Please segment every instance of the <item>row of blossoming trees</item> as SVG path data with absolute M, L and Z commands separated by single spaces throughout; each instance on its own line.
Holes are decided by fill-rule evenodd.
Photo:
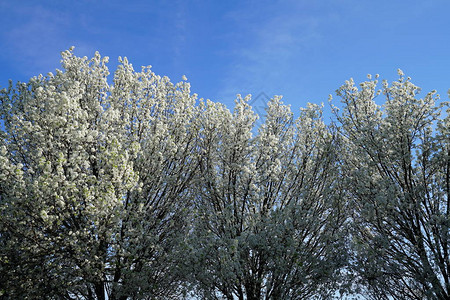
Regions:
M 321 107 L 309 103 L 295 120 L 291 111 L 277 96 L 270 101 L 262 125 L 255 126 L 256 115 L 245 99 L 238 97 L 233 111 L 218 103 L 196 99 L 185 80 L 176 84 L 151 72 L 149 67 L 136 72 L 126 59 L 121 59 L 111 85 L 108 81 L 107 59 L 97 54 L 91 59 L 75 57 L 71 49 L 62 54 L 63 70 L 0 91 L 0 110 L 2 122 L 0 153 L 0 299 L 180 299 L 190 295 L 202 299 L 312 299 L 331 298 L 348 292 L 378 299 L 450 299 L 450 216 L 450 118 L 439 116 L 443 107 L 435 104 L 437 98 L 432 92 L 418 100 L 419 89 L 401 75 L 398 81 L 377 87 L 377 77 L 358 86 L 349 80 L 336 92 L 342 103 L 334 108 L 335 122 L 328 126 L 323 121 Z M 383 106 L 376 105 L 374 98 L 386 98 Z

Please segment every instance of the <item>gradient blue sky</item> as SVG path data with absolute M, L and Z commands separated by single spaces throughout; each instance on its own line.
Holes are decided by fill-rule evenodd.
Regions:
M 0 45 L 0 87 L 6 87 L 9 79 L 25 81 L 40 73 L 45 74 L 59 67 L 60 52 L 74 45 L 76 56 L 92 56 L 97 49 L 102 55 L 110 57 L 110 69 L 114 70 L 118 56 L 127 56 L 137 70 L 142 65 L 152 65 L 155 73 L 169 76 L 172 81 L 180 81 L 182 75 L 187 75 L 193 91 L 201 97 L 219 101 L 231 106 L 237 93 L 258 95 L 261 91 L 268 95 L 283 95 L 285 103 L 291 104 L 295 110 L 309 102 L 327 102 L 328 94 L 332 93 L 346 80 L 352 77 L 357 81 L 364 80 L 367 73 L 378 74 L 389 81 L 397 78 L 398 67 L 426 92 L 435 89 L 446 99 L 450 83 L 450 1 L 446 0 L 380 0 L 254 1 L 115 1 L 97 0 L 57 1 L 44 0 L 36 1 L 0 1 L 1 20 Z

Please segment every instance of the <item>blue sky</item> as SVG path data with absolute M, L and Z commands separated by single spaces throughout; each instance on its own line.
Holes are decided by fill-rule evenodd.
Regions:
M 110 1 L 102 0 L 55 1 L 10 1 L 0 0 L 1 19 L 0 46 L 0 87 L 6 87 L 9 79 L 24 81 L 37 74 L 45 74 L 59 67 L 60 52 L 74 45 L 76 56 L 92 56 L 97 49 L 102 55 L 110 57 L 110 68 L 114 71 L 118 56 L 127 56 L 137 70 L 143 65 L 152 65 L 155 73 L 169 76 L 172 81 L 180 81 L 182 75 L 187 75 L 193 91 L 201 97 L 219 101 L 231 106 L 237 93 L 258 95 L 262 92 L 268 95 L 284 95 L 284 100 L 295 110 L 309 102 L 327 102 L 328 94 L 332 93 L 346 80 L 352 77 L 357 81 L 364 80 L 367 73 L 380 74 L 381 78 L 392 80 L 397 78 L 398 67 L 426 92 L 435 89 L 446 99 L 450 83 L 450 0 L 417 1 L 413 0 L 367 1 L 362 0 L 272 1 Z

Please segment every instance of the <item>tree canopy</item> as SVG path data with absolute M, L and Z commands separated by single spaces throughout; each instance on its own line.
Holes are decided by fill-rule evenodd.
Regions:
M 450 145 L 448 103 L 436 104 L 438 97 L 434 90 L 421 99 L 416 98 L 420 90 L 399 69 L 399 80 L 390 84 L 384 80 L 381 89 L 377 90 L 378 78 L 360 84 L 360 90 L 349 80 L 336 92 L 343 104 L 343 108 L 337 115 L 346 152 L 342 158 L 348 200 L 354 209 L 348 212 L 352 215 L 353 266 L 363 284 L 368 287 L 368 292 L 376 299 L 448 299 L 450 295 L 449 223 L 450 219 Z M 386 97 L 383 106 L 376 105 L 375 99 L 378 95 Z M 440 109 L 447 108 L 447 115 L 441 119 Z
M 249 104 L 250 98 L 238 96 L 232 111 L 220 103 L 196 98 L 185 79 L 175 84 L 153 73 L 148 66 L 136 72 L 126 58 L 121 59 L 111 79 L 107 59 L 96 53 L 93 58 L 76 57 L 71 49 L 62 53 L 62 70 L 31 78 L 28 83 L 11 84 L 0 92 L 1 137 L 0 142 L 0 299 L 180 299 L 194 297 L 206 299 L 329 299 L 347 293 L 358 293 L 372 299 L 450 299 L 449 225 L 450 221 L 450 116 L 440 114 L 449 104 L 440 102 L 434 91 L 418 99 L 420 89 L 399 71 L 399 81 L 378 83 L 378 76 L 356 86 L 351 79 L 335 92 L 341 103 L 333 102 L 334 122 L 324 120 L 321 106 L 309 103 L 297 116 L 276 96 L 269 101 L 264 117 L 257 115 Z M 255 122 L 258 117 L 264 118 L 258 127 Z

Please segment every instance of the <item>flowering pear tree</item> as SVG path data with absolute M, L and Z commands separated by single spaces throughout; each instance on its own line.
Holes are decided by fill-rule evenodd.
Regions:
M 432 92 L 419 99 L 419 89 L 400 73 L 400 79 L 377 90 L 378 79 L 370 79 L 357 87 L 351 79 L 336 92 L 343 105 L 335 109 L 336 125 L 324 125 L 321 106 L 308 104 L 295 120 L 291 111 L 277 96 L 268 102 L 265 119 L 255 127 L 256 115 L 248 103 L 250 99 L 238 97 L 233 112 L 218 102 L 197 100 L 185 79 L 174 85 L 168 78 L 155 75 L 148 66 L 136 72 L 126 58 L 120 60 L 112 79 L 107 66 L 108 58 L 96 54 L 92 59 L 76 57 L 72 49 L 62 53 L 62 70 L 0 90 L 0 298 L 13 299 L 180 299 L 191 293 L 202 299 L 315 299 L 330 298 L 356 281 L 367 296 L 377 299 L 450 299 L 450 247 L 449 243 L 450 203 L 450 109 L 448 104 L 436 105 L 437 96 Z M 374 101 L 382 94 L 386 100 L 382 107 Z M 447 107 L 447 116 L 441 117 L 441 107 Z
M 108 83 L 107 57 L 101 58 L 98 53 L 91 59 L 75 57 L 70 49 L 62 54 L 63 70 L 47 76 L 34 77 L 27 83 L 21 83 L 2 90 L 0 97 L 0 112 L 4 128 L 1 132 L 0 159 L 0 294 L 13 299 L 37 298 L 68 299 L 145 299 L 178 297 L 180 284 L 175 262 L 178 240 L 183 237 L 185 209 L 187 201 L 186 188 L 196 168 L 197 160 L 192 154 L 196 144 L 196 127 L 190 125 L 196 114 L 195 95 L 190 95 L 189 86 L 185 81 L 175 85 L 167 79 L 156 76 L 148 67 L 136 73 L 126 59 L 122 60 L 114 76 L 113 86 Z
M 417 97 L 420 89 L 399 71 L 399 80 L 389 84 L 384 80 L 381 89 L 377 90 L 378 78 L 361 83 L 359 89 L 352 80 L 346 82 L 337 92 L 343 104 L 342 110 L 336 112 L 346 149 L 342 156 L 344 177 L 346 181 L 346 193 L 352 207 L 353 230 L 352 236 L 354 269 L 361 283 L 369 288 L 365 291 L 375 299 L 450 299 L 450 242 L 449 238 L 450 188 L 449 116 L 439 120 L 439 107 L 435 104 L 437 97 L 434 92 L 428 93 L 422 100 Z M 381 107 L 375 102 L 376 96 L 385 96 L 385 104 Z
M 270 101 L 264 123 L 259 129 L 253 127 L 257 117 L 248 104 L 249 98 L 243 99 L 239 97 L 232 113 L 219 103 L 207 102 L 201 128 L 200 161 L 200 174 L 195 186 L 195 222 L 192 229 L 192 252 L 189 263 L 198 294 L 205 299 L 300 299 L 333 295 L 340 279 L 340 269 L 346 262 L 343 233 L 345 226 L 345 205 L 339 201 L 336 177 L 338 167 L 336 152 L 338 145 L 332 132 L 322 121 L 321 108 L 311 104 L 301 111 L 299 119 L 295 120 L 289 107 L 283 104 L 278 96 Z

